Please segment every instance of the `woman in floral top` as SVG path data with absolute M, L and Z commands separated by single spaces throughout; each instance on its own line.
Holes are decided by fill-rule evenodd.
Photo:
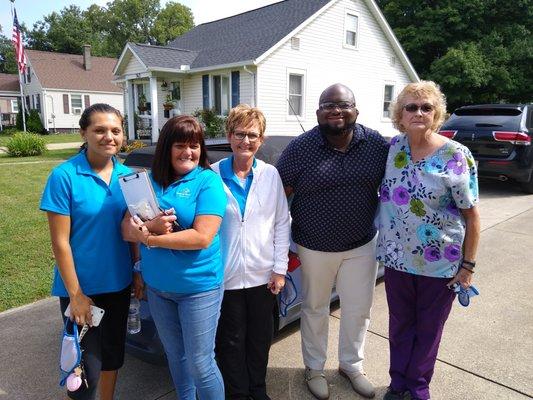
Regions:
M 471 284 L 480 227 L 478 209 L 478 188 L 475 161 L 466 147 L 436 133 L 444 120 L 446 109 L 444 96 L 435 83 L 427 81 L 407 85 L 399 95 L 393 107 L 393 123 L 402 134 L 392 139 L 388 157 L 386 173 L 380 189 L 380 208 L 377 220 L 379 230 L 377 260 L 385 266 L 385 284 L 389 309 L 390 369 L 391 383 L 384 400 L 403 399 L 410 394 L 412 399 L 430 399 L 429 386 L 433 372 L 444 324 L 449 314 L 455 294 L 449 287 L 457 282 L 466 289 Z

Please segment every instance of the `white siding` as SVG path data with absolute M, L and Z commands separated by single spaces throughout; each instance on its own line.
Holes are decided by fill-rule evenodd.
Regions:
M 300 120 L 307 131 L 316 125 L 316 111 L 320 94 L 328 86 L 337 82 L 345 84 L 353 90 L 360 113 L 358 122 L 378 130 L 385 136 L 391 136 L 395 134 L 390 121 L 382 119 L 383 93 L 385 83 L 395 85 L 395 95 L 410 81 L 409 77 L 376 21 L 362 0 L 342 0 L 335 4 L 294 36 L 300 38 L 300 50 L 291 49 L 290 39 L 262 62 L 258 68 L 258 105 L 267 117 L 267 135 L 299 135 L 302 131 L 297 121 L 287 117 L 287 69 L 305 70 L 305 115 Z M 354 11 L 359 16 L 358 49 L 345 48 L 344 43 L 344 24 L 346 10 Z M 394 66 L 390 62 L 392 55 L 397 59 Z
M 239 91 L 240 103 L 252 104 L 253 100 L 253 78 L 251 74 L 241 69 L 231 69 L 215 70 L 203 73 L 188 75 L 183 81 L 182 92 L 183 114 L 192 114 L 195 110 L 203 108 L 202 83 L 202 75 L 206 74 L 213 75 L 221 75 L 225 74 L 230 75 L 232 71 L 240 71 L 240 87 Z M 212 93 L 210 98 L 212 101 Z
M 139 62 L 137 58 L 130 53 L 129 58 L 123 72 L 122 71 L 122 75 L 127 75 L 141 73 L 146 72 L 146 68 Z M 126 55 L 125 58 L 127 57 Z
M 89 100 L 91 105 L 97 103 L 107 103 L 119 110 L 123 114 L 124 107 L 123 104 L 123 97 L 122 93 L 112 94 L 78 91 L 64 91 L 46 90 L 46 94 L 45 99 L 41 98 L 42 103 L 46 102 L 47 118 L 46 123 L 49 130 L 53 129 L 52 112 L 52 102 L 55 115 L 55 129 L 70 129 L 75 130 L 79 129 L 79 123 L 80 115 L 73 114 L 69 106 L 69 113 L 65 115 L 63 107 L 63 94 L 82 94 L 82 102 L 84 102 L 84 96 L 89 94 Z

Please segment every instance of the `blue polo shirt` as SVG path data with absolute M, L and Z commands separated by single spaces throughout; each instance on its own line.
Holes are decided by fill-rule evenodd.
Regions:
M 221 258 L 218 232 L 207 249 L 193 250 L 173 250 L 161 248 L 149 248 L 141 244 L 141 250 L 143 277 L 149 286 L 161 291 L 184 294 L 197 293 L 215 289 L 221 285 L 223 280 L 223 264 Z M 195 217 L 199 215 L 209 215 L 224 216 L 227 199 L 220 176 L 211 170 L 198 167 L 164 189 L 152 179 L 154 190 L 160 206 L 164 209 L 174 208 L 179 224 L 186 229 L 192 228 Z
M 245 179 L 244 187 L 242 186 L 240 181 L 233 170 L 232 164 L 233 162 L 233 156 L 220 161 L 220 175 L 222 179 L 231 192 L 238 204 L 241 212 L 241 217 L 244 216 L 247 198 L 253 179 L 253 168 Z M 256 167 L 257 163 L 254 156 L 252 167 Z
M 318 126 L 294 139 L 283 152 L 276 165 L 284 186 L 292 186 L 294 193 L 290 209 L 292 218 L 292 239 L 297 243 L 311 250 L 327 252 L 342 252 L 359 247 L 369 242 L 377 234 L 373 222 L 378 202 L 378 188 L 384 175 L 389 145 L 387 141 L 376 131 L 356 123 L 351 142 L 345 152 L 338 151 L 331 147 L 321 132 Z
M 82 151 L 52 170 L 45 187 L 39 209 L 71 217 L 70 243 L 76 271 L 81 288 L 86 295 L 115 292 L 123 289 L 131 283 L 132 271 L 129 244 L 122 239 L 120 224 L 127 209 L 119 184 L 118 176 L 130 173 L 130 169 L 113 158 L 113 171 L 109 186 L 92 170 L 86 156 L 86 152 Z M 66 297 L 68 295 L 56 265 L 54 271 L 52 295 Z

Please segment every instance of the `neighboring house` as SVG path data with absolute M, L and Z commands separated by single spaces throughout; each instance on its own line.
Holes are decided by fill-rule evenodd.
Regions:
M 113 75 L 113 68 L 117 59 L 91 56 L 89 45 L 84 45 L 84 55 L 78 55 L 30 50 L 26 50 L 26 54 L 28 63 L 26 73 L 23 77 L 26 109 L 37 109 L 40 114 L 44 127 L 51 132 L 60 132 L 78 130 L 81 112 L 91 104 L 100 103 L 108 103 L 122 112 L 124 108 L 122 89 L 112 83 Z
M 16 122 L 16 116 L 18 111 L 20 96 L 20 89 L 18 75 L 14 74 L 8 74 L 0 73 L 0 130 L 6 127 L 15 126 Z
M 370 0 L 286 0 L 241 14 L 197 26 L 164 47 L 127 43 L 114 70 L 116 82 L 124 85 L 126 114 L 129 118 L 129 138 L 137 138 L 149 128 L 152 140 L 156 141 L 162 126 L 171 115 L 182 113 L 189 114 L 200 108 L 215 108 L 220 115 L 226 115 L 229 109 L 240 102 L 258 106 L 265 113 L 267 121 L 267 135 L 296 135 L 302 132 L 301 124 L 306 131 L 316 125 L 316 111 L 320 94 L 327 86 L 337 82 L 345 83 L 354 91 L 360 116 L 358 121 L 379 130 L 386 136 L 392 136 L 394 132 L 387 108 L 396 94 L 407 83 L 419 80 L 418 76 L 375 2 Z M 173 98 L 175 106 L 173 112 L 165 112 L 162 107 L 167 97 Z M 140 101 L 142 110 L 137 126 L 142 128 L 135 131 L 134 113 L 138 113 Z

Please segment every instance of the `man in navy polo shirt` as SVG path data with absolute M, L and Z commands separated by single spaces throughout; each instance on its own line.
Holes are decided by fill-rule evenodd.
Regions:
M 364 344 L 369 321 L 377 269 L 375 258 L 375 241 L 376 231 L 373 222 L 378 202 L 378 188 L 384 175 L 388 151 L 388 143 L 378 132 L 356 123 L 358 113 L 352 91 L 344 85 L 336 84 L 329 87 L 321 94 L 317 112 L 318 126 L 294 139 L 281 155 L 277 166 L 288 197 L 293 195 L 291 207 L 292 223 L 292 238 L 298 245 L 298 251 L 302 264 L 302 291 L 303 297 L 301 327 L 303 357 L 306 368 L 305 377 L 309 390 L 317 399 L 328 399 L 329 389 L 323 371 L 326 362 L 330 297 L 334 284 L 340 297 L 341 309 L 339 340 L 339 373 L 349 379 L 354 391 L 371 399 L 375 394 L 374 388 L 363 372 Z

